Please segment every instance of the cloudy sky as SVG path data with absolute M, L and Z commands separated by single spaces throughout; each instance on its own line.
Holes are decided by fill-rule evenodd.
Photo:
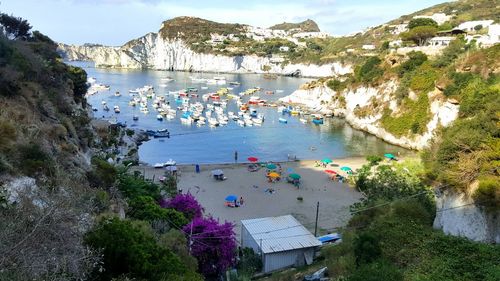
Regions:
M 245 0 L 141 0 L 0 0 L 0 11 L 28 19 L 35 29 L 41 31 L 57 41 L 72 44 L 80 44 L 88 42 L 109 45 L 119 45 L 152 31 L 157 32 L 162 21 L 178 16 L 195 16 L 221 22 L 241 23 L 265 27 L 285 21 L 296 22 L 310 18 L 317 22 L 322 30 L 334 35 L 342 35 L 361 30 L 369 26 L 374 26 L 398 17 L 445 1 L 441 0 Z

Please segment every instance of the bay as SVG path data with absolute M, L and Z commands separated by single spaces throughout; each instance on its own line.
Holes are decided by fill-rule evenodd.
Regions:
M 171 138 L 153 139 L 140 146 L 139 155 L 141 161 L 152 164 L 173 159 L 181 164 L 226 163 L 234 162 L 234 152 L 237 150 L 240 162 L 253 155 L 264 161 L 284 161 L 290 156 L 295 156 L 299 159 L 341 158 L 372 155 L 382 155 L 386 153 L 401 153 L 406 154 L 407 150 L 390 144 L 369 134 L 352 128 L 342 118 L 326 118 L 324 125 L 302 124 L 296 116 L 281 115 L 276 108 L 257 106 L 256 109 L 266 117 L 261 127 L 241 127 L 231 120 L 227 126 L 212 128 L 207 126 L 185 125 L 180 122 L 181 113 L 177 112 L 177 118 L 170 120 L 158 121 L 156 117 L 157 113 L 150 107 L 150 114 L 142 114 L 137 107 L 132 107 L 127 104 L 131 98 L 128 91 L 147 85 L 153 85 L 156 95 L 165 95 L 172 105 L 175 105 L 174 97 L 168 95 L 168 91 L 177 91 L 191 86 L 198 89 L 199 98 L 193 100 L 202 102 L 201 96 L 206 93 L 217 91 L 220 87 L 233 87 L 232 93 L 237 94 L 253 87 L 260 87 L 264 89 L 256 94 L 270 103 L 290 94 L 311 79 L 304 78 L 282 77 L 275 79 L 266 79 L 263 75 L 253 74 L 226 74 L 175 72 L 167 71 L 105 69 L 95 68 L 91 62 L 69 62 L 85 69 L 90 77 L 96 78 L 97 82 L 111 86 L 109 91 L 102 91 L 87 98 L 88 102 L 98 110 L 93 114 L 97 118 L 109 119 L 114 118 L 132 128 L 156 130 L 166 128 L 171 132 Z M 227 81 L 239 81 L 239 86 L 226 85 L 222 86 L 193 83 L 190 77 L 211 79 L 215 76 L 224 76 Z M 116 105 L 120 107 L 121 112 L 117 114 L 112 110 L 107 112 L 102 109 L 101 101 L 106 102 L 110 108 Z M 227 111 L 239 112 L 235 102 L 229 101 Z M 164 87 L 158 87 L 166 76 L 175 79 Z M 288 124 L 279 123 L 278 118 L 287 118 Z M 139 116 L 139 121 L 133 121 L 134 114 Z M 113 96 L 116 91 L 121 93 L 120 97 Z M 273 91 L 274 95 L 265 94 L 265 91 Z M 245 96 L 242 100 L 247 101 L 249 97 Z

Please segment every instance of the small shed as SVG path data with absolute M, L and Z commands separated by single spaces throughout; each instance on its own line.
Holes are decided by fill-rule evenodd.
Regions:
M 259 218 L 255 219 L 242 220 L 241 243 L 242 247 L 252 248 L 254 252 L 261 255 L 263 267 L 263 272 L 266 273 L 292 266 L 299 266 L 308 265 L 312 263 L 316 249 L 321 245 L 321 242 L 316 238 L 296 219 L 291 215 L 284 215 L 286 216 Z

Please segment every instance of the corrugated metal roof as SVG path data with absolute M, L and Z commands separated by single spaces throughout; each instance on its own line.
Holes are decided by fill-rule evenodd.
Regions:
M 270 253 L 318 246 L 322 245 L 306 228 L 291 215 L 285 215 L 285 216 L 261 218 L 244 220 L 241 221 L 242 225 L 246 228 L 249 233 L 261 247 L 263 253 Z

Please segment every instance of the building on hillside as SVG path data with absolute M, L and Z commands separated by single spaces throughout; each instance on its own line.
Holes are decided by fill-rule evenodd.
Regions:
M 488 27 L 488 34 L 486 35 L 478 35 L 480 34 L 472 35 L 467 35 L 465 38 L 468 44 L 472 41 L 475 41 L 477 46 L 482 48 L 489 47 L 490 47 L 496 44 L 500 43 L 500 25 L 498 24 L 493 24 Z
M 495 22 L 492 20 L 480 20 L 476 21 L 468 21 L 460 24 L 457 28 L 458 29 L 468 32 L 474 32 L 476 27 L 480 26 L 482 28 L 486 28 L 493 24 Z
M 500 24 L 493 24 L 488 27 L 488 36 L 489 36 L 491 41 L 495 43 L 493 44 L 500 43 Z
M 291 215 L 284 215 L 286 216 L 260 218 L 254 219 L 242 220 L 241 243 L 242 247 L 247 248 L 252 248 L 254 252 L 261 255 L 263 267 L 263 272 L 266 273 L 288 267 L 308 265 L 312 263 L 315 253 L 321 242 L 313 235 L 299 222 Z
M 365 50 L 375 50 L 376 48 L 376 46 L 372 44 L 364 44 L 366 45 L 362 45 L 362 49 Z
M 451 19 L 451 15 L 447 15 L 444 13 L 434 13 L 433 15 L 429 16 L 421 15 L 413 17 L 414 19 L 423 18 L 428 18 L 433 20 L 439 25 L 440 25 L 450 20 Z
M 279 50 L 282 52 L 289 52 L 290 48 L 291 47 L 285 46 L 280 46 Z
M 447 46 L 451 43 L 450 42 L 456 39 L 455 37 L 445 36 L 437 36 L 439 37 L 434 37 L 429 40 L 428 45 L 431 46 Z
M 403 45 L 403 41 L 400 39 L 396 40 L 394 40 L 389 42 L 389 47 L 392 48 L 397 48 L 402 46 Z
M 405 23 L 404 24 L 390 25 L 389 26 L 391 29 L 390 33 L 394 35 L 398 35 L 404 32 L 408 31 L 408 25 L 409 24 Z
M 329 37 L 329 34 L 324 32 L 299 32 L 292 35 L 293 38 L 325 38 Z

